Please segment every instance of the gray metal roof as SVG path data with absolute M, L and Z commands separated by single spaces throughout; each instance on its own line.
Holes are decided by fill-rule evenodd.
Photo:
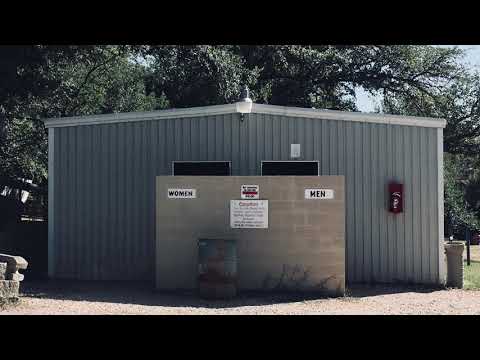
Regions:
M 384 114 L 328 110 L 307 108 L 293 107 L 259 104 L 254 103 L 252 107 L 252 113 L 278 115 L 282 116 L 309 118 L 318 118 L 332 120 L 377 123 L 412 126 L 442 128 L 447 124 L 445 119 Z M 237 103 L 232 104 L 218 105 L 200 107 L 172 109 L 144 112 L 135 112 L 69 117 L 43 119 L 44 123 L 47 128 L 76 126 L 84 125 L 105 124 L 151 120 L 204 116 L 237 113 L 238 109 Z

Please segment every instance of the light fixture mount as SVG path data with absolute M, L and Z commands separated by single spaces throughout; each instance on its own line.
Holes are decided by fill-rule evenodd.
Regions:
M 249 96 L 249 90 L 248 88 L 245 84 L 242 88 L 240 96 L 240 100 L 236 103 L 236 107 L 237 111 L 238 112 L 242 114 L 249 113 L 251 112 L 253 103 Z

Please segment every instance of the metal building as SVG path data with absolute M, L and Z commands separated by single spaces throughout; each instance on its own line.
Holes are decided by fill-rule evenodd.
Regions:
M 443 246 L 443 129 L 446 121 L 439 119 L 322 110 L 254 104 L 248 114 L 239 114 L 239 103 L 182 109 L 51 119 L 44 120 L 49 132 L 49 275 L 55 278 L 102 280 L 154 280 L 155 198 L 155 175 L 171 175 L 174 161 L 229 161 L 232 175 L 261 175 L 263 161 L 318 161 L 319 175 L 344 175 L 346 194 L 346 282 L 382 282 L 443 283 L 445 279 Z M 388 211 L 389 196 L 388 185 L 392 180 L 404 185 L 403 213 L 393 214 Z

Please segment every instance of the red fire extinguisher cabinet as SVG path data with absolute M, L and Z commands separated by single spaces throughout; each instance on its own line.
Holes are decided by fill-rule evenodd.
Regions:
M 402 213 L 403 211 L 403 184 L 395 183 L 390 183 L 388 187 L 389 195 L 389 211 L 393 213 Z

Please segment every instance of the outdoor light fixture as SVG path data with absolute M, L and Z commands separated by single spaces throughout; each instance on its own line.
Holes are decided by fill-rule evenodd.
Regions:
M 247 86 L 244 86 L 242 89 L 240 99 L 236 104 L 236 108 L 237 110 L 241 115 L 241 120 L 242 122 L 244 118 L 244 114 L 249 113 L 251 112 L 252 108 L 252 101 L 249 97 L 249 90 Z

